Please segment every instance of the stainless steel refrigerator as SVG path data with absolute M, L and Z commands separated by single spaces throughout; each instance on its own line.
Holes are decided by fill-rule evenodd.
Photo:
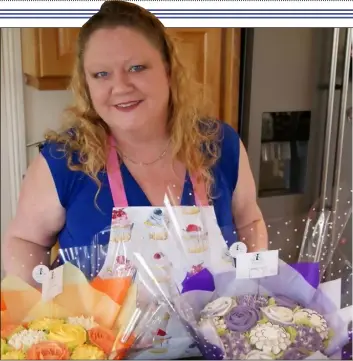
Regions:
M 352 184 L 352 34 L 351 29 L 289 28 L 257 28 L 242 30 L 242 49 L 240 109 L 240 135 L 247 149 L 258 192 L 258 201 L 268 227 L 271 249 L 280 249 L 280 256 L 287 262 L 298 260 L 308 216 L 315 212 L 329 213 L 326 238 L 331 240 L 323 246 L 329 251 L 335 249 L 329 260 L 329 265 L 325 271 L 326 278 L 332 279 L 342 277 L 345 282 L 351 282 L 352 242 L 351 196 Z M 352 296 L 347 294 L 345 302 L 351 302 Z

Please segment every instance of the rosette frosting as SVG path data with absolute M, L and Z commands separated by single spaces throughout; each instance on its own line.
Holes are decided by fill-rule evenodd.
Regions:
M 248 330 L 255 325 L 260 318 L 259 313 L 254 307 L 246 306 L 236 306 L 229 311 L 224 320 L 228 329 L 232 331 L 244 332 Z
M 24 330 L 17 333 L 13 334 L 8 341 L 8 344 L 17 350 L 21 350 L 25 351 L 34 344 L 42 341 L 46 340 L 47 336 L 45 332 L 36 330 Z
M 1 355 L 7 352 L 7 348 L 8 348 L 7 344 L 5 340 L 1 338 Z
M 73 352 L 71 356 L 72 361 L 73 360 L 101 360 L 105 359 L 105 355 L 103 351 L 98 348 L 98 347 L 90 345 L 81 345 L 76 348 Z
M 254 345 L 257 349 L 266 353 L 272 353 L 277 355 L 286 350 L 291 343 L 290 336 L 288 332 L 281 326 L 272 324 L 270 321 L 265 324 L 257 324 L 250 332 L 250 344 Z
M 326 339 L 328 336 L 328 326 L 326 321 L 324 317 L 317 312 L 313 310 L 304 308 L 305 309 L 300 309 L 295 312 L 294 313 L 293 317 L 294 323 L 301 325 L 304 325 L 313 327 L 320 335 L 322 339 Z
M 45 341 L 37 344 L 32 345 L 32 346 L 27 352 L 26 359 L 33 360 L 65 360 L 69 359 L 70 354 L 68 348 L 63 344 L 58 342 L 50 341 Z
M 26 354 L 21 351 L 16 350 L 10 351 L 1 356 L 1 359 L 4 360 L 24 360 L 26 356 L 24 355 Z
M 44 318 L 32 321 L 29 325 L 28 328 L 34 330 L 41 330 L 45 331 L 46 330 L 50 330 L 50 328 L 64 323 L 64 320 L 58 319 L 54 319 L 46 317 L 44 317 Z
M 64 324 L 52 327 L 48 335 L 48 339 L 54 341 L 60 342 L 66 345 L 70 348 L 74 348 L 81 345 L 85 343 L 87 339 L 87 334 L 84 328 L 78 325 Z
M 234 305 L 235 303 L 232 298 L 228 297 L 220 297 L 213 301 L 208 304 L 201 312 L 201 317 L 221 317 L 226 315 Z
M 261 310 L 266 317 L 271 321 L 276 323 L 280 323 L 285 325 L 289 325 L 293 323 L 293 311 L 290 309 L 285 307 L 277 306 L 268 306 L 261 309 Z
M 70 324 L 74 325 L 78 325 L 82 326 L 85 330 L 89 330 L 92 328 L 97 326 L 97 324 L 94 320 L 93 317 L 87 317 L 81 316 L 79 317 L 68 317 L 67 322 Z

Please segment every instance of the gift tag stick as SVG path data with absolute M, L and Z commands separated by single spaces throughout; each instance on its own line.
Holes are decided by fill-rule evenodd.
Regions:
M 63 292 L 63 269 L 64 265 L 63 265 L 59 267 L 58 267 L 53 270 L 49 271 L 45 276 L 43 280 L 42 287 L 42 300 L 45 301 L 49 301 L 55 298 L 55 297 Z

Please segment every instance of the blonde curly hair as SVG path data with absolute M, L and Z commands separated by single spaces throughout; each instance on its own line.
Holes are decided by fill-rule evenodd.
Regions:
M 99 172 L 106 169 L 106 163 L 108 148 L 107 138 L 110 133 L 108 126 L 98 115 L 93 108 L 88 89 L 83 68 L 83 60 L 86 44 L 93 32 L 103 28 L 115 28 L 119 26 L 125 26 L 140 32 L 159 50 L 164 61 L 171 80 L 169 107 L 169 116 L 167 125 L 170 135 L 174 158 L 182 162 L 190 173 L 197 173 L 205 182 L 208 194 L 210 197 L 213 180 L 211 169 L 219 157 L 219 125 L 217 121 L 209 117 L 207 96 L 204 89 L 187 71 L 178 54 L 176 43 L 167 33 L 162 23 L 147 10 L 135 4 L 119 0 L 110 0 L 103 3 L 98 13 L 94 15 L 84 24 L 80 30 L 77 42 L 76 58 L 70 87 L 74 96 L 74 102 L 64 113 L 64 124 L 60 132 L 51 131 L 46 134 L 47 140 L 65 144 L 63 148 L 67 155 L 69 169 L 85 172 L 97 185 L 98 189 L 96 199 L 101 187 L 101 183 L 98 177 Z M 79 164 L 73 162 L 73 152 L 77 152 L 79 156 Z M 75 130 L 73 135 L 70 129 Z

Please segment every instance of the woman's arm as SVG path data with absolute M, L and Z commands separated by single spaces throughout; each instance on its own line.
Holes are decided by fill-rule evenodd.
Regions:
M 238 178 L 237 185 L 232 198 L 232 207 L 233 215 L 237 229 L 239 240 L 247 244 L 248 252 L 254 252 L 268 248 L 268 236 L 266 226 L 261 212 L 257 204 L 256 189 L 247 154 L 243 144 L 240 140 L 240 153 Z
M 40 153 L 28 169 L 22 184 L 16 215 L 10 224 L 5 236 L 3 245 L 2 254 L 5 272 L 7 274 L 16 275 L 32 285 L 37 285 L 32 276 L 32 272 L 33 268 L 41 263 L 49 266 L 50 250 L 56 241 L 56 236 L 63 226 L 65 221 L 65 211 L 60 203 L 52 176 L 47 163 L 43 156 Z

